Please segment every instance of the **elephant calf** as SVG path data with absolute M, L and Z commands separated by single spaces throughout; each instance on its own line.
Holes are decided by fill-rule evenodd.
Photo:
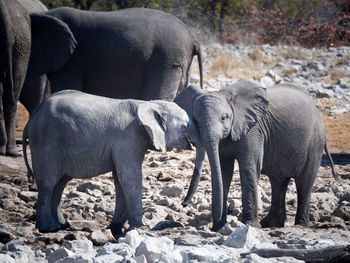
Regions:
M 195 126 L 184 110 L 172 102 L 162 101 L 118 100 L 92 95 L 77 91 L 67 90 L 54 94 L 41 104 L 26 126 L 23 133 L 23 152 L 29 175 L 33 176 L 27 160 L 26 151 L 27 139 L 29 139 L 32 158 L 32 165 L 38 190 L 38 200 L 36 212 L 36 225 L 40 232 L 53 232 L 69 226 L 59 209 L 62 192 L 67 183 L 73 178 L 89 178 L 112 171 L 116 190 L 116 201 L 114 214 L 110 227 L 114 236 L 117 237 L 123 234 L 122 230 L 124 223 L 128 220 L 131 228 L 142 226 L 142 162 L 147 149 L 152 148 L 163 152 L 174 147 L 185 149 L 191 148 L 189 142 L 196 131 Z
M 320 165 L 323 148 L 331 161 L 326 142 L 326 133 L 323 121 L 313 102 L 303 90 L 291 84 L 281 84 L 266 89 L 249 81 L 241 81 L 220 91 L 206 93 L 196 87 L 189 87 L 183 90 L 174 101 L 187 111 L 198 126 L 200 134 L 200 141 L 197 148 L 196 166 L 189 192 L 185 200 L 187 203 L 199 180 L 199 174 L 203 163 L 205 150 L 207 152 L 212 174 L 212 204 L 213 230 L 219 230 L 226 222 L 227 197 L 234 169 L 234 160 L 238 160 L 242 191 L 242 212 L 243 222 L 256 226 L 260 226 L 258 219 L 258 180 L 260 173 L 265 174 L 269 177 L 272 190 L 271 208 L 268 214 L 261 222 L 262 227 L 283 227 L 286 218 L 285 199 L 287 187 L 291 178 L 295 179 L 298 198 L 298 203 L 295 224 L 307 225 L 309 220 L 309 206 L 311 190 Z M 331 160 L 333 176 L 338 179 L 335 170 Z

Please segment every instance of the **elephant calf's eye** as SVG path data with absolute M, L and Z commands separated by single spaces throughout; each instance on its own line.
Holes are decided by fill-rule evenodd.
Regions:
M 186 123 L 184 124 L 182 124 L 181 127 L 182 130 L 186 130 L 188 128 L 188 124 Z

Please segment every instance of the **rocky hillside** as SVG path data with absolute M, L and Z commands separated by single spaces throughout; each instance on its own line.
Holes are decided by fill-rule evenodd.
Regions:
M 229 194 L 228 224 L 217 233 L 210 231 L 211 221 L 211 194 L 210 167 L 206 161 L 198 190 L 187 208 L 180 205 L 188 188 L 194 164 L 195 151 L 173 151 L 165 154 L 148 151 L 143 164 L 143 189 L 144 227 L 136 231 L 132 231 L 117 241 L 106 228 L 112 218 L 115 194 L 111 173 L 88 180 L 72 180 L 64 191 L 61 208 L 71 225 L 69 229 L 55 233 L 40 234 L 35 227 L 35 208 L 37 196 L 36 187 L 28 182 L 23 157 L 14 158 L 0 157 L 0 262 L 302 262 L 303 256 L 312 257 L 315 252 L 323 258 L 349 253 L 350 227 L 350 137 L 350 82 L 350 48 L 311 50 L 295 47 L 256 46 L 252 47 L 234 46 L 223 46 L 215 44 L 203 48 L 205 67 L 205 88 L 209 90 L 223 87 L 228 83 L 245 78 L 251 79 L 268 86 L 274 83 L 292 81 L 302 86 L 310 95 L 314 96 L 327 124 L 327 133 L 336 164 L 341 180 L 340 185 L 333 179 L 328 162 L 324 159 L 312 192 L 310 229 L 293 225 L 297 201 L 295 185 L 291 181 L 287 193 L 287 222 L 284 228 L 258 229 L 243 225 L 239 220 L 241 209 L 241 190 L 237 164 Z M 262 175 L 259 181 L 259 218 L 265 216 L 270 205 L 271 190 L 268 178 Z M 271 249 L 268 254 L 275 256 L 270 259 L 262 258 L 263 254 L 255 249 Z M 193 66 L 192 83 L 198 82 L 197 68 Z M 281 251 L 287 248 L 292 252 L 284 258 Z M 21 121 L 18 133 L 24 127 Z M 253 249 L 257 252 L 248 255 Z M 23 111 L 19 119 L 23 120 Z

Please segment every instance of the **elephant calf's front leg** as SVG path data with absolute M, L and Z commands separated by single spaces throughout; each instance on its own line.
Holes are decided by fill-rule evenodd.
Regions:
M 114 237 L 117 239 L 122 236 L 123 236 L 123 228 L 125 223 L 127 219 L 127 210 L 125 198 L 122 188 L 119 182 L 117 172 L 113 172 L 113 176 L 115 187 L 116 195 L 114 215 L 113 216 L 112 221 L 108 227 L 111 231 Z
M 240 173 L 242 192 L 242 222 L 250 225 L 256 227 L 260 227 L 260 223 L 258 221 L 258 173 L 256 169 L 247 167 L 240 165 Z

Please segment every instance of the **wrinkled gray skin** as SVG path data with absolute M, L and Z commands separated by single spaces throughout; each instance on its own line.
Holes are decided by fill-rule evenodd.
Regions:
M 122 229 L 127 219 L 131 229 L 142 225 L 142 162 L 147 149 L 155 149 L 163 152 L 173 148 L 190 149 L 190 141 L 198 140 L 193 136 L 198 136 L 197 129 L 184 110 L 172 102 L 163 101 L 119 100 L 92 95 L 78 91 L 66 90 L 54 94 L 47 99 L 39 106 L 26 126 L 23 133 L 23 152 L 29 175 L 33 175 L 27 161 L 26 148 L 29 139 L 32 158 L 32 164 L 38 191 L 38 198 L 36 218 L 36 225 L 40 232 L 53 232 L 70 226 L 59 210 L 59 206 L 62 193 L 66 184 L 73 178 L 89 178 L 112 171 L 116 189 L 116 201 L 114 214 L 110 227 L 114 236 L 117 237 L 123 234 Z
M 28 73 L 33 82 L 46 73 L 50 81 L 52 93 L 62 90 L 72 88 L 92 94 L 115 98 L 128 98 L 148 100 L 155 99 L 173 100 L 178 92 L 187 86 L 190 66 L 194 55 L 198 56 L 201 77 L 202 75 L 202 64 L 199 44 L 184 24 L 174 16 L 157 10 L 138 8 L 127 9 L 111 12 L 98 12 L 84 11 L 66 7 L 61 7 L 44 13 L 49 16 L 64 24 L 70 33 L 65 40 L 55 36 L 60 32 L 53 30 L 47 34 L 42 34 L 39 29 L 33 31 L 33 46 Z M 44 93 L 40 88 L 32 90 L 35 85 L 24 86 L 21 101 L 31 113 Z M 65 52 L 66 45 L 75 49 L 73 54 Z M 36 20 L 41 20 L 37 15 Z M 32 94 L 37 94 L 35 99 Z
M 22 90 L 20 94 L 19 100 L 26 108 L 31 114 L 36 106 L 40 104 L 41 101 L 50 94 L 50 87 L 46 75 L 36 76 L 29 76 L 32 74 L 27 74 L 23 86 Z M 30 14 L 35 13 L 42 13 L 48 10 L 39 0 L 17 0 L 22 7 Z
M 299 88 L 290 84 L 283 84 L 274 86 L 267 89 L 248 81 L 241 81 L 220 91 L 205 93 L 199 89 L 191 86 L 182 91 L 174 101 L 185 109 L 199 128 L 200 138 L 199 150 L 201 154 L 197 154 L 196 167 L 189 192 L 185 200 L 187 204 L 198 183 L 200 171 L 204 158 L 202 151 L 206 150 L 210 163 L 212 174 L 212 205 L 213 231 L 219 230 L 226 222 L 227 197 L 234 168 L 234 160 L 238 160 L 242 191 L 242 221 L 253 226 L 260 226 L 258 219 L 258 197 L 257 192 L 259 173 L 265 174 L 269 177 L 272 190 L 271 208 L 267 216 L 260 222 L 262 227 L 283 227 L 286 218 L 285 197 L 288 184 L 291 178 L 295 179 L 298 198 L 297 212 L 294 224 L 307 225 L 309 220 L 309 206 L 311 191 L 321 160 L 323 148 L 331 160 L 326 143 L 326 135 L 323 121 L 312 100 Z M 333 176 L 338 180 L 332 163 Z
M 0 0 L 0 155 L 18 156 L 15 139 L 15 131 L 17 107 L 18 100 L 26 74 L 30 53 L 31 45 L 30 22 L 28 13 L 18 4 L 17 0 L 6 1 Z

